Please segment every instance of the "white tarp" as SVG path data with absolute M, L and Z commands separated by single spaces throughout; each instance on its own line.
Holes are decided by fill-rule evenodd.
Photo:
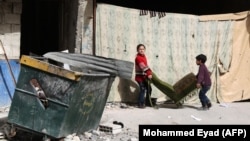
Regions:
M 223 75 L 220 72 L 221 68 L 226 72 L 233 70 L 232 59 L 240 60 L 233 57 L 235 48 L 235 29 L 241 21 L 236 21 L 231 19 L 225 20 L 214 20 L 210 17 L 183 14 L 167 13 L 163 18 L 155 17 L 150 17 L 149 15 L 139 16 L 139 10 L 104 4 L 99 4 L 97 8 L 96 35 L 96 54 L 102 56 L 126 60 L 133 61 L 136 54 L 136 48 L 137 44 L 141 43 L 146 45 L 146 52 L 150 66 L 160 79 L 172 85 L 190 72 L 197 73 L 198 67 L 195 62 L 195 56 L 201 53 L 207 55 L 208 60 L 207 60 L 206 64 L 208 68 L 212 73 L 213 88 L 208 93 L 208 95 L 212 101 L 223 101 L 225 102 L 239 100 L 238 98 L 234 99 L 222 98 L 227 95 L 228 91 L 224 90 L 229 87 L 235 90 L 231 90 L 230 93 L 242 86 L 240 80 L 236 87 L 224 83 L 233 75 L 237 78 L 242 74 L 236 73 L 237 74 Z M 136 100 L 138 91 L 136 83 L 133 78 L 130 82 L 118 79 L 112 87 L 109 100 L 114 101 L 131 101 Z M 249 50 L 249 30 L 248 33 L 242 24 L 241 31 L 245 33 L 243 38 L 237 38 L 237 42 L 244 41 L 245 44 L 241 45 L 237 44 L 237 48 L 247 47 L 247 42 Z M 160 91 L 153 87 L 153 96 L 162 99 L 168 99 Z M 188 102 L 197 101 L 198 96 L 192 99 Z M 250 97 L 250 93 L 248 92 L 248 96 L 246 96 L 242 99 L 247 99 Z M 250 90 L 250 89 L 244 87 L 244 93 Z M 235 93 L 230 95 L 238 95 L 238 91 Z M 226 75 L 230 77 L 226 80 Z M 250 80 L 248 76 L 248 85 Z M 240 35 L 244 33 L 236 33 Z M 236 68 L 235 69 L 239 68 L 239 64 Z

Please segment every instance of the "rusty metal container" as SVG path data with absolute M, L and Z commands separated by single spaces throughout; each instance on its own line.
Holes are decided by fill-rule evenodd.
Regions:
M 8 116 L 8 123 L 20 129 L 45 135 L 51 138 L 61 138 L 73 133 L 82 133 L 97 128 L 99 124 L 109 93 L 111 87 L 116 75 L 112 75 L 108 73 L 87 73 L 65 69 L 62 67 L 52 64 L 45 60 L 38 59 L 28 56 L 23 55 L 20 62 L 21 64 L 21 71 L 17 83 L 13 99 Z

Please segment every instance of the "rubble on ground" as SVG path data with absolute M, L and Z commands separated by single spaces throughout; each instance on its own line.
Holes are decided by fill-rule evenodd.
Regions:
M 104 123 L 100 123 L 101 127 L 102 127 L 100 131 L 100 126 L 98 129 L 86 132 L 79 134 L 73 133 L 57 141 L 138 141 L 138 133 L 131 130 L 125 126 L 121 123 L 115 123 L 112 121 L 111 121 Z M 36 140 L 41 139 L 45 140 L 43 136 L 39 135 L 38 134 L 36 138 L 35 136 L 37 135 L 23 131 L 19 131 L 13 138 L 8 139 L 5 135 L 4 130 L 0 130 L 0 141 L 18 141 L 22 140 L 31 141 L 38 141 Z M 105 108 L 109 109 L 126 108 L 132 108 L 134 107 L 123 103 L 107 103 L 105 107 Z M 0 113 L 4 112 L 8 112 L 8 108 L 4 107 L 6 108 L 1 108 Z M 53 141 L 56 139 L 49 139 L 49 138 L 45 141 Z M 106 127 L 107 129 L 104 128 Z

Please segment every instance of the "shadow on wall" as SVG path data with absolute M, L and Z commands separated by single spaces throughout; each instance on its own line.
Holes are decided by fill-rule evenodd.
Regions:
M 135 81 L 120 78 L 118 85 L 118 90 L 121 100 L 121 102 L 130 103 L 136 103 L 137 101 L 138 96 L 139 92 L 139 88 L 136 82 L 133 82 Z
M 89 27 L 92 19 L 93 21 L 93 16 L 92 18 L 93 12 L 93 4 L 92 0 L 87 0 L 87 3 L 86 8 L 84 14 L 84 19 L 85 17 L 83 26 L 84 30 L 83 29 L 84 35 L 87 30 L 85 30 L 88 25 Z
M 249 34 L 249 46 L 250 44 L 250 12 L 249 10 L 247 18 L 246 23 L 247 30 Z

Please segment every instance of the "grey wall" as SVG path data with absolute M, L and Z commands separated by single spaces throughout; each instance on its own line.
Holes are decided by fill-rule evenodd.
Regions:
M 3 45 L 4 48 L 9 59 L 15 59 L 19 57 L 20 53 L 20 26 L 21 21 L 20 20 L 22 9 L 22 1 L 20 0 L 0 0 L 0 40 L 2 41 Z M 2 57 L 3 51 L 1 47 L 0 50 L 0 59 L 3 59 L 3 55 Z

